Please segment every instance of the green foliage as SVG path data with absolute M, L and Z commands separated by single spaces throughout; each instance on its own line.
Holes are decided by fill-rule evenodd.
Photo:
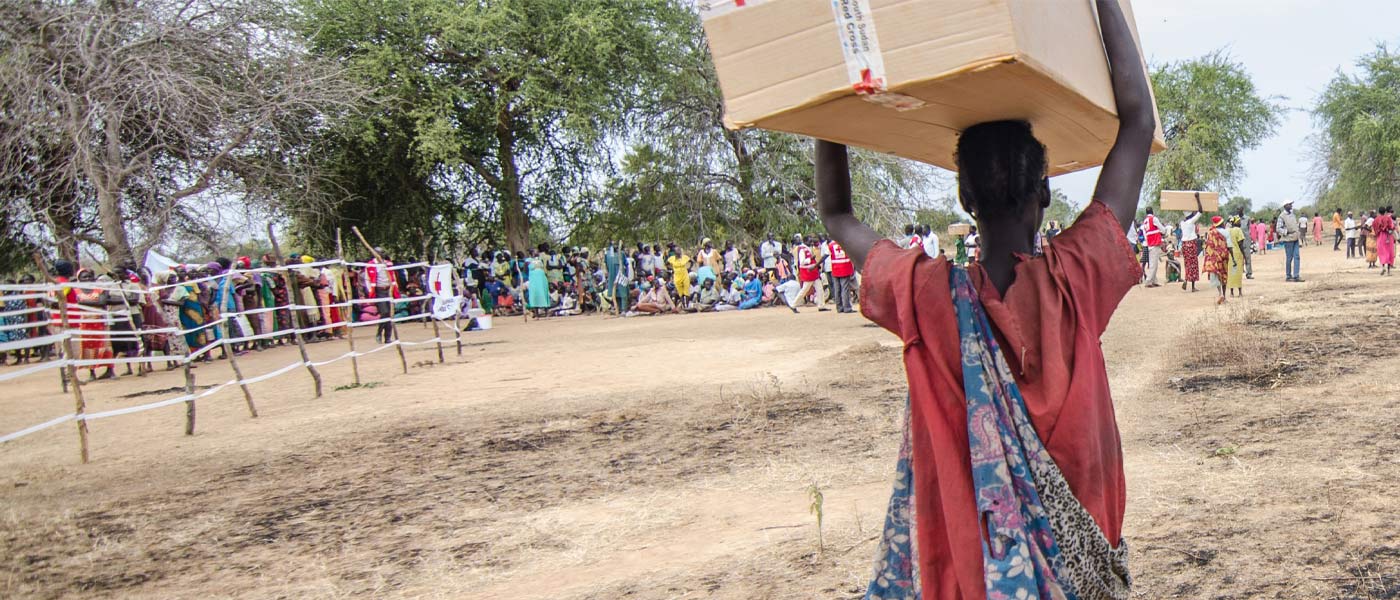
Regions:
M 1339 73 L 1330 83 L 1312 112 L 1321 130 L 1317 142 L 1322 146 L 1318 153 L 1319 164 L 1314 176 L 1319 198 L 1318 206 L 1328 211 L 1332 209 L 1366 209 L 1400 202 L 1400 55 L 1383 44 L 1357 61 L 1360 73 L 1354 76 Z
M 348 219 L 399 218 L 409 222 L 384 225 L 392 244 L 412 245 L 433 230 L 442 237 L 458 230 L 461 223 L 492 224 L 488 232 L 501 234 L 517 249 L 529 243 L 532 217 L 562 214 L 590 184 L 589 177 L 607 170 L 610 136 L 619 134 L 652 75 L 665 71 L 675 21 L 688 11 L 670 0 L 619 0 L 608 2 L 580 2 L 573 0 L 504 0 L 464 3 L 451 0 L 304 0 L 305 28 L 316 51 L 346 60 L 365 82 L 383 91 L 382 109 L 341 135 L 358 141 L 352 152 L 332 157 L 339 163 L 340 182 L 351 195 L 343 208 Z M 403 201 L 412 209 L 391 217 L 381 207 Z
M 1153 83 L 1168 148 L 1149 160 L 1147 179 L 1144 189 L 1149 205 L 1156 206 L 1160 201 L 1160 191 L 1166 189 L 1218 191 L 1224 193 L 1232 191 L 1244 172 L 1242 157 L 1244 152 L 1257 147 L 1277 130 L 1282 109 L 1276 98 L 1262 97 L 1244 67 L 1217 50 L 1200 58 L 1159 66 L 1153 73 Z
M 1056 188 L 1051 190 L 1051 205 L 1045 210 L 1044 221 L 1047 225 L 1050 221 L 1057 221 L 1062 228 L 1070 226 L 1081 210 L 1081 208 L 1074 204 L 1062 190 Z
M 1249 198 L 1241 196 L 1233 196 L 1221 206 L 1220 214 L 1227 215 L 1236 215 L 1244 213 L 1251 213 L 1253 206 L 1253 201 Z

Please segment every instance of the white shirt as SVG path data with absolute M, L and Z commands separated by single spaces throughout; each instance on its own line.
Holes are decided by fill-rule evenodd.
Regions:
M 1348 239 L 1354 239 L 1357 237 L 1356 224 L 1353 218 L 1347 217 L 1344 221 L 1345 237 Z
M 1138 227 L 1134 224 L 1130 224 L 1128 230 L 1127 228 L 1126 237 L 1130 244 L 1134 245 L 1138 244 Z
M 1198 236 L 1196 228 L 1196 223 L 1201 215 L 1198 213 L 1181 222 L 1181 243 L 1198 240 Z
M 782 245 L 775 241 L 765 241 L 760 245 L 759 252 L 765 269 L 770 269 L 775 267 L 777 254 L 781 252 Z
M 938 258 L 940 247 L 940 241 L 937 235 L 930 231 L 924 238 L 922 243 L 925 254 L 931 258 Z

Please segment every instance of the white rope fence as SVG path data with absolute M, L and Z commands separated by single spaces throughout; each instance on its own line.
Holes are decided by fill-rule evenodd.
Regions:
M 50 333 L 0 343 L 0 353 L 58 346 L 58 358 L 0 374 L 0 383 L 66 368 L 162 363 L 186 366 L 186 394 L 139 405 L 98 412 L 84 412 L 81 398 L 76 411 L 0 436 L 0 443 L 13 441 L 72 421 L 83 422 L 138 413 L 184 403 L 190 408 L 186 433 L 193 432 L 193 403 L 233 386 L 242 387 L 253 416 L 257 417 L 247 386 L 279 377 L 301 368 L 312 369 L 319 396 L 319 377 L 314 368 L 378 353 L 389 348 L 397 348 L 403 361 L 402 347 L 436 344 L 441 363 L 443 342 L 456 340 L 460 356 L 462 328 L 435 317 L 429 301 L 454 295 L 453 289 L 409 297 L 383 297 L 348 299 L 333 303 L 302 304 L 294 303 L 218 313 L 217 319 L 188 328 L 170 326 L 142 329 L 106 329 L 109 324 L 132 323 L 131 315 L 139 303 L 126 302 L 115 310 L 67 302 L 67 314 L 62 316 L 53 299 L 71 290 L 98 291 L 129 296 L 147 295 L 146 302 L 160 307 L 161 291 L 212 282 L 220 294 L 219 305 L 228 301 L 225 297 L 253 275 L 269 273 L 293 278 L 298 271 L 307 276 L 324 267 L 353 267 L 394 270 L 434 267 L 426 262 L 387 266 L 381 264 L 328 260 L 311 263 L 253 269 L 230 269 L 226 273 L 142 289 L 129 284 L 87 282 L 0 285 L 0 322 L 0 332 L 31 330 Z M 303 346 L 301 359 L 254 377 L 242 376 L 231 345 L 290 336 L 300 346 L 305 335 L 345 328 L 351 343 L 351 350 L 328 360 L 310 361 Z M 72 345 L 66 341 L 100 340 L 138 343 L 152 335 L 188 336 L 208 331 L 214 334 L 205 344 L 183 355 L 135 356 L 85 359 L 67 355 L 62 349 Z M 188 366 L 218 348 L 224 349 L 237 376 L 196 393 Z M 354 349 L 353 328 L 390 324 L 393 339 L 363 351 Z M 412 342 L 399 339 L 395 324 L 414 320 L 432 322 L 435 334 L 431 339 Z M 250 327 L 247 317 L 285 310 L 291 327 L 257 332 Z M 297 312 L 327 314 L 332 307 L 348 311 L 341 320 L 302 327 Z M 390 313 L 371 320 L 355 321 L 352 307 L 364 304 L 388 305 Z M 438 332 L 438 325 L 445 325 L 454 335 L 446 341 Z M 407 303 L 410 314 L 394 317 L 395 308 Z M 80 433 L 86 462 L 86 427 Z M 22 301 L 26 308 L 5 309 Z M 452 288 L 458 288 L 455 276 L 451 277 Z M 82 328 L 99 323 L 104 328 Z M 435 268 L 451 270 L 447 264 Z M 461 318 L 455 313 L 448 320 Z

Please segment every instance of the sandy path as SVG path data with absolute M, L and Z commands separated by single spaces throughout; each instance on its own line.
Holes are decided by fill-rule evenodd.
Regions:
M 505 319 L 492 331 L 471 333 L 462 358 L 450 344 L 440 366 L 430 345 L 409 351 L 410 374 L 402 376 L 392 350 L 360 361 L 363 380 L 379 387 L 335 391 L 351 380 L 347 361 L 326 368 L 326 397 L 310 400 L 310 378 L 300 371 L 253 387 L 262 418 L 249 420 L 235 387 L 200 403 L 198 435 L 183 437 L 183 409 L 177 406 L 92 423 L 94 465 L 77 465 L 73 427 L 61 426 L 0 448 L 4 499 L 11 533 L 53 519 L 56 532 L 90 528 L 71 516 L 142 508 L 172 489 L 211 481 L 209 521 L 234 524 L 251 508 L 283 501 L 278 492 L 364 468 L 349 480 L 380 490 L 421 481 L 392 482 L 395 460 L 421 460 L 434 518 L 395 526 L 353 524 L 370 538 L 325 557 L 294 546 L 261 548 L 246 559 L 259 570 L 256 578 L 236 569 L 158 571 L 150 582 L 94 586 L 62 582 L 66 567 L 50 568 L 51 578 L 22 583 L 39 568 L 11 562 L 1 589 L 50 597 L 80 592 L 115 597 L 167 597 L 216 588 L 238 597 L 347 595 L 492 598 L 697 597 L 770 598 L 858 597 L 888 492 L 899 369 L 895 338 L 854 315 L 767 311 L 632 319 L 580 318 L 528 323 Z M 1161 432 L 1164 415 L 1180 412 L 1164 383 L 1180 368 L 1175 356 L 1195 330 L 1188 326 L 1218 313 L 1208 288 L 1194 294 L 1166 287 L 1131 291 L 1103 339 L 1123 437 L 1130 488 L 1127 535 L 1158 539 L 1172 528 L 1161 520 L 1201 490 L 1200 459 Z M 431 485 L 434 458 L 407 453 L 384 432 L 416 431 L 433 424 L 460 428 L 467 439 L 443 432 L 442 441 L 469 445 L 549 438 L 556 431 L 575 437 L 611 417 L 640 420 L 645 445 L 625 448 L 603 436 L 586 446 L 563 446 L 556 456 L 481 454 L 492 479 Z M 51 378 L 29 378 L 8 387 L 0 418 L 7 432 L 63 413 L 72 403 Z M 183 384 L 177 372 L 89 385 L 90 410 L 107 410 L 167 396 L 118 397 Z M 1281 251 L 1255 259 L 1256 279 L 1246 283 L 1247 298 L 1226 310 L 1296 295 L 1311 286 L 1283 283 Z M 838 415 L 783 421 L 749 430 L 754 402 L 832 403 Z M 540 476 L 578 496 L 516 502 L 483 500 L 476 486 L 541 486 Z M 1305 249 L 1304 276 L 1358 278 L 1367 274 L 1327 249 Z M 600 477 L 603 482 L 656 469 L 656 480 L 573 486 L 568 463 L 603 464 L 634 464 Z M 825 531 L 830 553 L 813 557 L 814 528 L 807 488 L 815 481 L 825 494 Z M 293 361 L 295 349 L 249 354 L 242 367 L 251 376 Z M 373 540 L 406 537 L 425 557 L 400 567 L 378 564 L 404 547 Z M 171 545 L 139 527 L 114 543 Z M 382 582 L 369 586 L 351 574 L 368 556 Z M 197 372 L 201 384 L 228 379 L 227 367 L 217 363 Z M 313 361 L 345 352 L 342 342 L 311 345 Z M 1149 597 L 1206 597 L 1206 590 L 1149 591 Z M 268 469 L 265 482 L 229 477 L 251 467 Z M 862 347 L 879 369 L 845 364 Z M 484 548 L 454 555 L 449 548 L 479 537 Z M 428 329 L 407 325 L 403 335 L 412 341 L 432 336 Z M 1160 564 L 1169 554 L 1146 550 L 1146 565 Z M 448 535 L 430 529 L 433 522 L 453 525 Z M 1239 473 L 1224 473 L 1225 481 L 1249 483 Z M 291 494 L 314 498 L 329 486 Z M 315 517 L 299 516 L 293 522 L 314 526 Z

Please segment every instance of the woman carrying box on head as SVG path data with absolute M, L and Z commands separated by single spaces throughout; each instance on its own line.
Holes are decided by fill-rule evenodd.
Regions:
M 988 122 L 966 129 L 957 145 L 960 203 L 977 221 L 980 236 L 977 260 L 967 269 L 894 246 L 853 216 L 846 147 L 817 141 L 816 174 L 819 211 L 828 230 L 863 269 L 862 312 L 903 339 L 911 402 L 896 483 L 870 595 L 905 598 L 918 590 L 925 599 L 1038 598 L 1128 598 L 1129 580 L 1121 534 L 1126 495 L 1121 447 L 1099 338 L 1122 297 L 1138 282 L 1142 273 L 1123 234 L 1135 213 L 1155 126 L 1150 90 L 1128 25 L 1117 0 L 1097 0 L 1121 127 L 1103 166 L 1093 201 L 1040 257 L 1030 258 L 1034 236 L 1050 203 L 1045 150 L 1025 121 Z

